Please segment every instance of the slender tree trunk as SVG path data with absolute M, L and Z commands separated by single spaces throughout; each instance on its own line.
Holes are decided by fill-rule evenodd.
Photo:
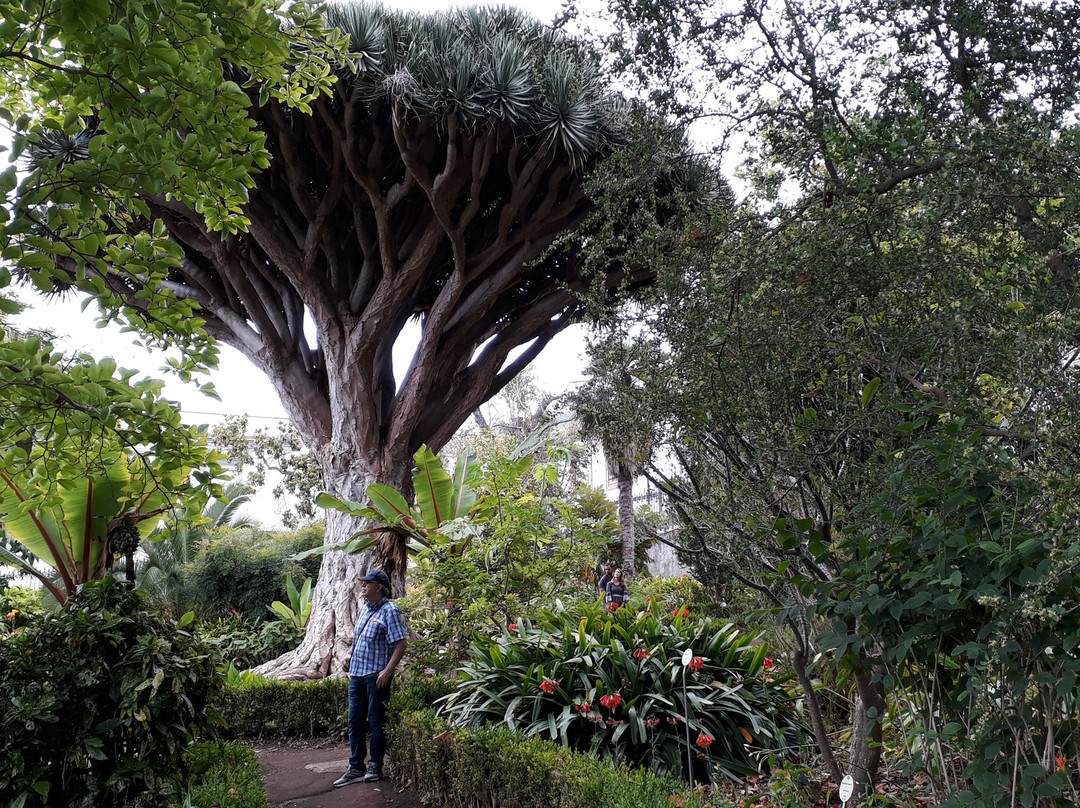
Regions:
M 884 672 L 879 666 L 871 666 L 856 672 L 854 678 L 858 695 L 855 707 L 852 726 L 853 732 L 851 748 L 850 772 L 854 780 L 854 789 L 851 804 L 852 808 L 864 804 L 876 781 L 881 761 L 883 728 L 886 706 L 886 696 L 882 676 Z
M 636 552 L 636 541 L 633 498 L 633 474 L 632 467 L 628 462 L 616 461 L 616 477 L 618 489 L 618 507 L 622 553 L 622 565 L 624 581 L 635 578 Z

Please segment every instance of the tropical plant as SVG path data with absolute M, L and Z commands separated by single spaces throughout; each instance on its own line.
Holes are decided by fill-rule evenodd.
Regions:
M 299 632 L 303 631 L 310 616 L 312 605 L 311 597 L 312 579 L 308 576 L 299 592 L 293 582 L 291 574 L 286 575 L 286 591 L 290 601 L 288 605 L 280 601 L 275 601 L 267 608 L 281 620 Z
M 134 578 L 131 559 L 141 540 L 150 534 L 157 519 L 168 505 L 167 494 L 156 485 L 134 504 L 128 499 L 132 481 L 127 458 L 121 455 L 101 474 L 80 480 L 60 492 L 54 504 L 20 511 L 19 506 L 36 494 L 33 480 L 23 483 L 0 471 L 0 517 L 9 536 L 21 543 L 29 552 L 55 569 L 60 579 L 59 585 L 15 554 L 0 548 L 0 558 L 41 581 L 61 605 L 84 583 L 101 578 L 112 566 L 116 556 L 128 558 L 129 578 Z M 165 480 L 176 488 L 179 480 Z M 148 475 L 154 472 L 147 468 L 144 472 Z
M 446 529 L 447 539 L 418 554 L 414 586 L 402 604 L 419 636 L 414 652 L 432 669 L 444 672 L 463 658 L 474 635 L 486 635 L 509 622 L 513 614 L 528 613 L 559 598 L 576 599 L 594 597 L 590 576 L 593 560 L 611 538 L 604 521 L 584 515 L 577 505 L 546 492 L 559 490 L 556 463 L 535 463 L 532 454 L 520 457 L 493 455 L 481 461 L 471 479 L 478 496 L 471 518 L 453 523 Z
M 357 519 L 376 523 L 371 527 L 363 528 L 342 545 L 324 545 L 298 554 L 297 559 L 334 550 L 354 554 L 363 553 L 377 543 L 381 545 L 378 556 L 388 574 L 405 569 L 407 555 L 418 553 L 437 544 L 451 541 L 455 553 L 462 552 L 468 541 L 467 534 L 459 542 L 450 540 L 443 530 L 450 523 L 467 515 L 476 501 L 476 493 L 469 481 L 475 466 L 475 459 L 470 449 L 459 453 L 453 477 L 446 472 L 441 461 L 427 446 L 421 446 L 414 455 L 412 482 L 416 497 L 416 506 L 411 508 L 403 494 L 390 486 L 374 483 L 366 489 L 370 505 L 343 500 L 325 493 L 319 495 L 315 501 L 322 507 L 345 513 Z
M 0 702 L 0 718 L 5 728 L 0 735 L 0 805 L 33 808 L 62 805 L 83 808 L 117 808 L 138 804 L 154 804 L 175 795 L 181 755 L 193 738 L 213 735 L 211 701 L 222 685 L 213 654 L 183 623 L 164 619 L 148 607 L 142 594 L 113 579 L 85 583 L 63 608 L 0 640 L 0 690 L 11 695 Z
M 528 735 L 539 735 L 569 747 L 676 776 L 685 776 L 688 753 L 698 780 L 720 774 L 731 778 L 756 773 L 762 765 L 761 754 L 795 742 L 798 732 L 793 693 L 785 686 L 788 675 L 778 670 L 765 647 L 727 625 L 689 618 L 680 608 L 669 619 L 654 606 L 638 614 L 626 608 L 610 614 L 594 604 L 578 604 L 571 608 L 559 602 L 530 618 L 524 616 L 492 637 L 478 637 L 470 651 L 470 660 L 460 668 L 453 692 L 440 701 L 439 713 L 455 725 L 469 727 L 495 722 Z M 693 656 L 688 667 L 680 661 L 688 649 Z M 684 683 L 689 710 L 682 708 Z
M 54 583 L 21 554 L 0 549 L 4 561 L 40 579 L 61 602 L 83 582 L 102 575 L 116 556 L 125 557 L 132 578 L 132 553 L 165 511 L 175 507 L 196 508 L 218 490 L 219 457 L 206 449 L 205 438 L 199 429 L 182 425 L 176 404 L 160 398 L 161 382 L 152 380 L 133 381 L 134 371 L 118 369 L 114 360 L 94 361 L 84 355 L 71 360 L 35 338 L 18 341 L 0 341 L 0 360 L 6 370 L 0 388 L 0 520 L 8 537 L 55 569 L 60 579 Z

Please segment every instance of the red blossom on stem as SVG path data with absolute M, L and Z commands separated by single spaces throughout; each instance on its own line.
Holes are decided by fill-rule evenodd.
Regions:
M 704 661 L 701 657 L 695 655 L 689 663 L 688 666 L 691 671 L 698 671 L 703 667 Z
M 763 663 L 763 668 L 767 671 L 772 670 L 775 666 L 774 660 L 770 657 L 766 657 Z
M 651 652 L 646 649 L 640 648 L 634 651 L 632 655 L 636 659 L 643 660 L 648 658 L 651 656 Z
M 688 608 L 684 607 L 680 609 L 677 608 L 672 612 L 672 616 L 678 618 L 680 617 L 684 619 L 689 616 L 690 612 Z
M 538 687 L 546 693 L 553 693 L 559 684 L 557 680 L 550 680 L 545 678 Z
M 513 632 L 517 631 L 519 625 L 515 623 L 511 623 L 508 627 L 508 632 Z
M 714 742 L 714 738 L 701 732 L 697 738 L 695 743 L 701 748 L 706 749 Z
M 591 706 L 589 702 L 585 701 L 580 704 L 575 706 L 575 709 L 580 713 L 584 714 L 590 712 Z
M 600 700 L 602 706 L 606 707 L 609 709 L 616 709 L 622 702 L 622 697 L 620 693 L 614 693 L 614 694 L 602 696 Z

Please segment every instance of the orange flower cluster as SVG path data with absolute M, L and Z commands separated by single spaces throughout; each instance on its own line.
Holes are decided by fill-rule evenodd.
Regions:
M 697 738 L 695 743 L 701 748 L 706 749 L 714 742 L 714 738 L 701 732 Z
M 615 603 L 611 603 L 606 606 L 606 610 L 610 612 L 618 611 L 619 605 Z
M 701 657 L 695 655 L 689 663 L 688 666 L 691 671 L 698 671 L 703 667 L 704 661 Z

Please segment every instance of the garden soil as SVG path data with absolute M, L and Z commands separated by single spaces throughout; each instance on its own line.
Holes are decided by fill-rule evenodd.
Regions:
M 337 789 L 332 788 L 333 781 L 348 768 L 348 745 L 334 744 L 302 748 L 276 745 L 259 745 L 254 749 L 262 766 L 263 778 L 272 808 L 426 808 L 416 792 L 398 790 L 399 786 L 390 778 L 376 783 L 360 783 Z

